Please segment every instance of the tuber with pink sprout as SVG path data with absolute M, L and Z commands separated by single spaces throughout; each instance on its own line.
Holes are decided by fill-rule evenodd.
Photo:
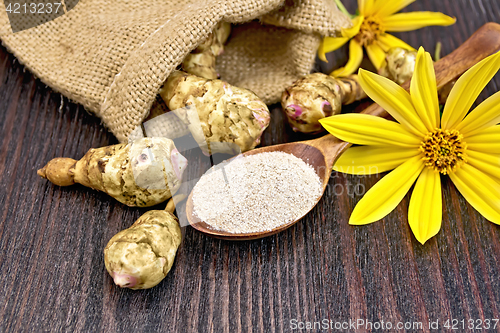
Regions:
M 106 193 L 122 203 L 127 205 L 144 207 L 156 205 L 170 198 L 180 186 L 183 172 L 187 165 L 187 161 L 177 150 L 172 140 L 165 138 L 144 138 L 128 144 L 120 144 L 89 150 L 81 160 L 77 161 L 70 158 L 56 158 L 48 162 L 46 166 L 36 172 L 58 186 L 68 186 L 77 183 Z
M 321 73 L 312 73 L 297 81 L 283 92 L 281 103 L 288 121 L 294 131 L 313 134 L 324 131 L 319 121 L 320 119 L 340 113 L 343 104 L 349 104 L 367 97 L 359 84 L 357 75 L 352 75 L 345 78 L 337 78 Z
M 165 210 L 154 210 L 144 213 L 131 227 L 120 232 L 111 238 L 104 250 L 104 260 L 106 269 L 113 279 L 115 284 L 123 288 L 129 288 L 135 290 L 152 288 L 164 279 L 172 267 L 177 250 L 181 242 L 181 232 L 177 218 L 173 214 L 175 207 L 171 198 Z M 184 198 L 177 198 L 177 203 Z

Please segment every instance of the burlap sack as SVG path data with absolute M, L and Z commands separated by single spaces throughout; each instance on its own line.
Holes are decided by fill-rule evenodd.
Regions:
M 340 28 L 351 25 L 349 19 L 338 11 L 332 0 L 260 0 L 146 0 L 140 1 L 118 0 L 80 0 L 76 6 L 65 14 L 37 27 L 15 33 L 12 32 L 3 1 L 0 5 L 0 37 L 3 43 L 19 60 L 45 83 L 97 115 L 120 141 L 125 141 L 130 132 L 139 125 L 147 116 L 161 86 L 171 72 L 182 62 L 183 58 L 205 39 L 220 20 L 235 24 L 248 23 L 235 26 L 223 55 L 218 58 L 218 70 L 222 78 L 237 86 L 251 89 L 267 103 L 277 102 L 284 87 L 311 71 L 321 35 L 336 35 Z M 260 22 L 251 22 L 257 18 Z

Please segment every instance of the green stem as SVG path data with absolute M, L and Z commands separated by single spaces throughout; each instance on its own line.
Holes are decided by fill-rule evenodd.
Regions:
M 355 17 L 349 13 L 341 1 L 342 0 L 334 0 L 340 11 L 342 12 L 351 18 L 351 19 Z
M 441 57 L 441 50 L 442 46 L 441 42 L 437 42 L 435 50 L 434 59 L 435 62 L 439 61 Z

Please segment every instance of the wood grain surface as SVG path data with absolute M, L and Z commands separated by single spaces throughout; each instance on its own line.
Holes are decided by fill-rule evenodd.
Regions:
M 79 158 L 90 148 L 116 143 L 116 139 L 101 125 L 99 120 L 48 87 L 33 76 L 4 48 L 0 48 L 0 286 L 0 332 L 136 332 L 266 332 L 319 331 L 294 329 L 294 323 L 331 321 L 332 328 L 320 331 L 364 332 L 378 331 L 393 332 L 397 323 L 407 324 L 408 332 L 452 332 L 443 326 L 447 320 L 457 319 L 457 332 L 480 331 L 467 328 L 473 319 L 475 325 L 490 319 L 490 331 L 500 332 L 500 323 L 493 329 L 494 319 L 500 319 L 500 227 L 486 220 L 467 203 L 447 178 L 443 178 L 443 224 L 439 234 L 422 246 L 412 235 L 407 220 L 409 196 L 385 219 L 367 226 L 353 227 L 347 223 L 351 211 L 362 196 L 382 175 L 359 177 L 333 173 L 323 198 L 312 212 L 293 227 L 276 235 L 255 241 L 231 242 L 210 238 L 189 227 L 183 229 L 184 238 L 171 271 L 159 285 L 150 290 L 133 291 L 116 287 L 104 267 L 103 250 L 109 239 L 117 232 L 128 227 L 147 209 L 129 208 L 98 192 L 78 186 L 65 188 L 55 186 L 37 176 L 36 171 L 51 158 L 61 156 Z M 396 34 L 414 46 L 422 45 L 432 53 L 438 40 L 443 44 L 443 54 L 450 53 L 487 21 L 500 22 L 500 4 L 498 0 L 418 0 L 406 9 L 441 11 L 458 18 L 454 26 L 425 28 L 415 32 Z M 272 108 L 272 124 L 263 137 L 263 145 L 308 139 L 302 135 L 294 134 L 285 123 L 279 105 Z M 478 103 L 500 89 L 500 75 L 497 75 L 480 96 Z M 346 47 L 335 53 L 337 60 L 317 67 L 327 70 L 346 57 Z M 335 329 L 335 323 L 361 322 L 370 323 L 356 328 Z M 365 102 L 349 107 L 345 111 L 361 111 Z M 345 0 L 347 8 L 353 12 L 356 6 L 353 0 Z M 440 324 L 437 330 L 429 328 L 429 321 Z

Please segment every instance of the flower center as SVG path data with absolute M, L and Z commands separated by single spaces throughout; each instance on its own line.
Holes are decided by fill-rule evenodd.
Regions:
M 419 149 L 422 152 L 424 161 L 426 166 L 433 169 L 437 172 L 444 174 L 448 174 L 453 172 L 463 164 L 467 159 L 466 151 L 467 147 L 466 143 L 462 140 L 463 136 L 456 130 L 450 130 L 436 129 L 436 130 L 427 134 L 424 139 Z
M 359 33 L 357 34 L 355 38 L 361 45 L 366 46 L 370 44 L 377 39 L 377 37 L 385 32 L 382 28 L 381 21 L 375 16 L 371 16 L 364 19 L 361 25 Z

